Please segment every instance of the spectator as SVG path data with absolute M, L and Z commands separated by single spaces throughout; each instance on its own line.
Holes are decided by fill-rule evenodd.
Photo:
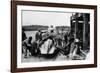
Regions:
M 35 37 L 36 42 L 37 41 L 41 41 L 42 39 L 42 34 L 40 29 L 36 34 Z
M 24 28 L 22 31 L 22 40 L 23 42 L 26 38 L 27 39 Z
M 29 54 L 30 55 L 31 55 L 32 43 L 31 44 L 32 39 L 31 35 L 30 37 L 22 42 L 22 48 L 24 51 L 24 57 L 27 58 Z

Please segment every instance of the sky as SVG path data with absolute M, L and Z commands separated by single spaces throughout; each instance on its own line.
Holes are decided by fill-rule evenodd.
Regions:
M 23 26 L 32 25 L 41 25 L 52 26 L 50 25 L 57 26 L 70 26 L 70 18 L 72 15 L 72 13 L 62 12 L 54 12 L 40 11 L 29 11 L 23 10 L 22 13 L 22 24 Z

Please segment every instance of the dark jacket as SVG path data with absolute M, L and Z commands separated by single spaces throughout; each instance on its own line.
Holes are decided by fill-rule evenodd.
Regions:
M 37 41 L 40 40 L 38 41 L 42 40 L 42 34 L 40 32 L 40 35 L 38 31 L 35 36 L 36 41 Z

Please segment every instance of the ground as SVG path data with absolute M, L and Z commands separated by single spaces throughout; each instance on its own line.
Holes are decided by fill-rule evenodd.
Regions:
M 43 61 L 41 62 L 46 61 L 57 61 L 64 60 L 68 60 L 68 58 L 66 56 L 62 55 L 57 56 L 55 59 L 46 59 L 42 57 L 38 58 L 40 57 L 36 57 L 32 56 L 27 58 L 23 58 L 25 57 L 22 55 L 22 62 L 39 62 Z

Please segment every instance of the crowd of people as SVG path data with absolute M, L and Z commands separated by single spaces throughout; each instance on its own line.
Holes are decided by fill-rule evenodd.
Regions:
M 59 31 L 59 30 L 53 28 L 53 26 L 52 26 L 46 31 L 38 30 L 35 35 L 35 39 L 32 43 L 32 36 L 28 37 L 26 37 L 26 35 L 23 29 L 22 34 L 22 54 L 24 54 L 24 58 L 26 58 L 30 56 L 42 57 L 47 58 L 54 58 L 58 57 L 61 53 L 62 54 L 66 56 L 66 58 L 75 59 L 84 59 L 86 58 L 86 54 L 82 49 L 82 45 L 80 45 L 78 44 L 79 40 L 74 38 L 74 35 L 71 35 L 71 33 L 67 31 L 63 31 L 65 30 L 63 29 Z

